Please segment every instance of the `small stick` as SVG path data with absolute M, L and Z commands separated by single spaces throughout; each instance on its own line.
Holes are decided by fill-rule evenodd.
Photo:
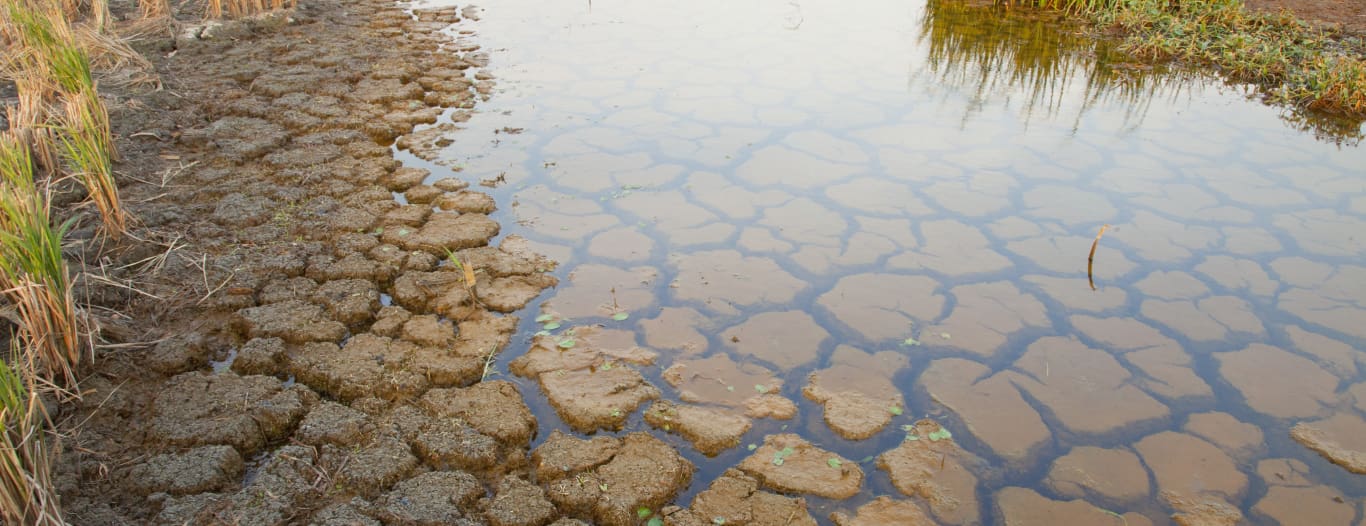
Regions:
M 1096 290 L 1093 278 L 1093 262 L 1095 253 L 1098 243 L 1109 225 L 1105 223 L 1100 229 L 1091 247 L 1088 257 L 1088 281 L 1092 290 Z

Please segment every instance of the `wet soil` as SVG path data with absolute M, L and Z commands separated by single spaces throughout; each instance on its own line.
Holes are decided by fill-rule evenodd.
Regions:
M 517 236 L 498 238 L 494 199 L 464 181 L 399 164 L 387 144 L 420 124 L 457 119 L 492 86 L 479 47 L 439 32 L 478 19 L 477 7 L 403 10 L 388 0 L 345 2 L 321 0 L 261 18 L 198 25 L 195 13 L 183 12 L 175 27 L 136 42 L 160 73 L 165 89 L 118 88 L 107 94 L 122 153 L 122 190 L 139 225 L 121 242 L 91 239 L 91 224 L 77 227 L 75 250 L 101 263 L 108 280 L 82 282 L 81 295 L 108 314 L 97 359 L 87 374 L 82 400 L 62 407 L 58 417 L 68 435 L 56 479 L 69 517 L 75 524 L 479 524 L 541 526 L 571 514 L 606 524 L 631 524 L 637 505 L 662 506 L 686 483 L 694 468 L 669 447 L 647 436 L 629 437 L 593 474 L 605 490 L 585 509 L 559 507 L 549 477 L 536 471 L 527 456 L 538 426 L 516 384 L 487 380 L 489 363 L 507 346 L 519 320 L 511 314 L 558 281 L 547 273 L 555 264 L 530 251 Z M 138 291 L 109 285 L 131 282 Z

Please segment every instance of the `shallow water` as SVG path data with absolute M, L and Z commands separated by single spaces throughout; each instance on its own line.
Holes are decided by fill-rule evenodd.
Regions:
M 521 235 L 559 262 L 560 286 L 543 297 L 560 342 L 569 327 L 603 324 L 620 346 L 636 345 L 659 353 L 651 365 L 634 366 L 669 399 L 740 413 L 741 391 L 775 392 L 797 404 L 794 419 L 757 418 L 738 445 L 707 458 L 682 439 L 646 425 L 639 411 L 624 416 L 624 431 L 649 430 L 681 448 L 700 468 L 680 506 L 772 433 L 793 432 L 850 460 L 874 458 L 906 440 L 903 426 L 928 415 L 975 457 L 955 506 L 926 506 L 942 522 L 998 524 L 1062 510 L 1047 500 L 1083 499 L 1098 508 L 1163 525 L 1184 499 L 1224 500 L 1256 523 L 1350 524 L 1361 519 L 1366 482 L 1289 438 L 1290 426 L 1332 417 L 1340 444 L 1363 452 L 1366 421 L 1366 151 L 1339 135 L 1336 142 L 1296 129 L 1300 119 L 1247 98 L 1247 90 L 1202 75 L 1131 64 L 1047 14 L 1011 15 L 949 3 L 792 1 L 546 2 L 490 0 L 473 38 L 489 51 L 499 87 L 447 146 L 419 163 L 468 180 L 504 178 L 495 190 L 505 234 Z M 862 441 L 828 428 L 821 393 L 861 392 L 872 421 L 891 420 Z M 862 490 L 850 499 L 807 498 L 813 516 L 823 523 L 883 494 L 908 499 L 873 462 L 865 462 Z M 540 421 L 540 437 L 567 427 L 535 382 L 503 372 L 522 387 Z M 523 313 L 523 331 L 499 366 L 527 350 L 538 327 L 534 306 Z M 671 381 L 663 371 L 678 366 L 720 371 L 699 386 Z M 1095 250 L 1094 289 L 1088 283 L 1086 256 L 1102 225 L 1109 225 Z M 1080 514 L 1041 517 L 1062 524 Z

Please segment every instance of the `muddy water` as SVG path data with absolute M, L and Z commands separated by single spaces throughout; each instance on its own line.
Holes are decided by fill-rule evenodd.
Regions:
M 1351 144 L 1360 126 L 1334 137 L 1299 130 L 1305 120 L 1245 98 L 1246 90 L 1199 75 L 1132 64 L 1047 15 L 1005 14 L 943 2 L 720 1 L 544 2 L 489 0 L 473 37 L 490 52 L 498 88 L 450 141 L 406 156 L 409 162 L 473 182 L 489 180 L 505 229 L 560 261 L 561 285 L 527 310 L 516 345 L 497 366 L 504 377 L 520 384 L 540 422 L 539 444 L 552 431 L 607 434 L 646 430 L 682 450 L 699 470 L 675 504 L 710 510 L 700 495 L 736 466 L 772 490 L 803 497 L 817 523 L 854 524 L 927 517 L 948 524 L 1262 523 L 1351 524 L 1363 517 L 1366 480 L 1348 470 L 1362 469 L 1366 420 L 1366 151 Z M 1110 225 L 1095 252 L 1094 289 L 1088 284 L 1086 256 L 1101 225 Z

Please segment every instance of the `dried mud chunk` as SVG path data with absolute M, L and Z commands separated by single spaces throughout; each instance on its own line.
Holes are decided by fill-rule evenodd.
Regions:
M 751 423 L 749 419 L 723 411 L 709 408 L 675 404 L 668 401 L 656 401 L 645 413 L 645 420 L 653 427 L 680 434 L 693 444 L 697 450 L 708 456 L 714 456 L 724 450 L 738 445 L 742 436 L 750 429 Z
M 292 300 L 305 300 L 314 294 L 318 286 L 317 281 L 304 277 L 294 277 L 292 278 L 272 280 L 263 287 L 259 295 L 259 300 L 262 305 L 282 302 Z
M 380 307 L 380 296 L 375 284 L 371 280 L 351 279 L 344 279 L 325 282 L 313 293 L 311 300 L 326 307 L 332 318 L 350 326 L 354 326 L 370 321 L 373 315 Z
M 620 450 L 622 443 L 620 439 L 608 436 L 596 436 L 590 439 L 582 439 L 554 430 L 545 442 L 533 452 L 532 462 L 537 481 L 546 484 L 590 470 L 608 462 Z
M 323 307 L 297 300 L 289 300 L 282 302 L 244 309 L 238 311 L 238 318 L 245 326 L 248 336 L 252 338 L 265 337 L 278 337 L 288 342 L 297 343 L 320 341 L 340 341 L 346 336 L 347 330 L 344 325 L 325 316 Z
M 153 369 L 163 374 L 173 375 L 199 368 L 208 363 L 209 357 L 209 350 L 204 344 L 202 336 L 192 333 L 175 335 L 158 343 L 146 356 L 147 365 Z
M 402 100 L 421 100 L 423 95 L 423 89 L 415 83 L 404 83 L 401 79 L 391 78 L 379 79 L 367 78 L 359 81 L 347 95 L 348 99 L 361 101 L 373 104 L 379 104 Z
M 214 444 L 231 445 L 244 455 L 255 452 L 269 441 L 283 438 L 295 422 L 305 414 L 306 406 L 313 401 L 300 389 L 284 389 L 280 380 L 271 377 L 228 374 L 207 375 L 192 372 L 182 374 L 171 379 L 152 403 L 152 434 L 165 442 L 179 446 L 193 446 Z
M 404 199 L 410 203 L 419 204 L 429 204 L 436 200 L 443 192 L 429 185 L 421 184 L 412 187 L 404 191 Z
M 909 434 L 917 438 L 904 440 L 898 447 L 879 456 L 876 465 L 888 473 L 894 486 L 903 494 L 924 499 L 932 512 L 940 521 L 952 524 L 977 524 L 980 520 L 976 490 L 977 478 L 973 471 L 985 465 L 981 460 L 963 450 L 950 438 L 942 438 L 943 428 L 937 423 L 930 420 L 922 420 L 915 423 Z M 931 439 L 938 432 L 939 440 Z
M 904 401 L 900 392 L 892 382 L 892 377 L 909 363 L 907 358 L 899 353 L 887 351 L 870 354 L 846 345 L 840 345 L 832 355 L 830 367 L 811 373 L 803 393 L 805 397 L 824 406 L 824 419 L 828 426 L 842 437 L 851 440 L 862 440 L 873 436 L 891 422 L 893 408 L 904 408 Z
M 305 447 L 292 445 L 282 447 L 272 453 L 259 470 L 254 480 L 242 490 L 231 496 L 227 508 L 215 514 L 214 518 L 221 524 L 247 524 L 284 525 L 304 500 L 315 493 L 313 485 L 318 473 L 313 449 Z
M 606 464 L 596 469 L 596 477 L 607 487 L 598 486 L 601 492 L 594 507 L 598 524 L 605 526 L 626 526 L 638 524 L 637 511 L 640 507 L 658 509 L 673 498 L 688 485 L 695 467 L 667 444 L 645 433 L 631 433 L 624 438 L 621 450 Z
M 1015 526 L 1048 526 L 1068 524 L 1090 524 L 1094 525 L 1117 524 L 1126 524 L 1132 526 L 1152 525 L 1151 521 L 1135 512 L 1121 516 L 1094 506 L 1082 500 L 1057 501 L 1045 497 L 1029 489 L 1018 487 L 1007 487 L 996 493 L 995 503 L 1003 523 Z
M 1353 473 L 1366 474 L 1366 421 L 1355 415 L 1343 411 L 1323 421 L 1297 423 L 1291 430 L 1291 437 L 1302 445 L 1316 452 L 1333 463 Z
M 376 317 L 376 321 L 371 325 L 370 332 L 374 333 L 381 336 L 392 338 L 396 338 L 400 337 L 403 327 L 406 323 L 412 317 L 411 313 L 402 307 L 389 305 L 382 307 Z
M 1096 495 L 1115 502 L 1136 502 L 1150 496 L 1148 473 L 1136 455 L 1128 450 L 1080 446 L 1073 448 L 1070 452 L 1053 463 L 1045 480 L 1048 487 L 1059 494 L 1070 498 L 1084 498 Z
M 458 324 L 457 339 L 454 351 L 463 356 L 471 356 L 484 358 L 504 348 L 509 342 L 512 334 L 516 329 L 519 319 L 514 316 L 507 316 L 497 317 L 490 316 L 466 321 L 462 321 Z
M 396 192 L 402 192 L 408 189 L 421 184 L 432 173 L 428 170 L 414 167 L 404 167 L 396 170 L 385 178 L 382 183 L 388 190 Z
M 438 347 L 448 347 L 454 340 L 456 335 L 454 324 L 449 320 L 441 319 L 434 315 L 422 315 L 412 317 L 403 325 L 401 338 L 419 345 Z
M 490 214 L 496 210 L 496 203 L 493 197 L 483 192 L 461 191 L 453 193 L 446 193 L 435 200 L 435 205 L 443 210 L 450 210 L 463 213 Z
M 679 391 L 679 399 L 685 402 L 738 408 L 745 407 L 749 400 L 771 393 L 781 392 L 784 384 L 782 379 L 766 368 L 758 364 L 734 362 L 727 353 L 715 353 L 705 358 L 694 360 L 678 360 L 661 375 L 665 381 Z
M 341 467 L 335 472 L 339 480 L 350 488 L 364 495 L 373 496 L 387 489 L 395 483 L 404 478 L 418 466 L 418 460 L 411 453 L 409 447 L 395 436 L 379 435 L 369 444 L 358 449 L 341 449 L 330 445 L 323 448 L 329 464 Z
M 346 279 L 356 279 L 382 281 L 388 280 L 395 270 L 393 265 L 369 260 L 364 255 L 353 253 L 335 261 L 329 256 L 319 256 L 310 259 L 306 274 L 310 278 L 320 281 L 326 281 Z
M 294 436 L 300 442 L 316 446 L 325 443 L 346 447 L 360 442 L 367 423 L 367 416 L 362 412 L 334 402 L 324 401 L 312 409 L 304 418 Z
M 590 369 L 560 370 L 540 374 L 537 378 L 543 391 L 559 415 L 576 431 L 590 433 L 599 429 L 621 429 L 630 414 L 645 402 L 659 398 L 661 393 L 636 370 L 622 363 L 614 366 L 600 367 L 595 371 Z
M 1244 518 L 1241 512 L 1235 507 L 1217 496 L 1211 495 L 1199 495 L 1187 496 L 1173 492 L 1163 491 L 1162 496 L 1177 512 L 1170 517 L 1179 526 L 1233 526 L 1244 524 Z
M 232 362 L 231 369 L 240 375 L 273 375 L 279 372 L 282 367 L 286 350 L 284 341 L 279 338 L 254 338 L 248 341 L 238 352 L 237 358 Z
M 258 118 L 240 117 L 225 117 L 210 124 L 207 128 L 187 130 L 180 138 L 183 143 L 192 146 L 211 145 L 217 155 L 239 164 L 243 162 L 258 158 L 284 145 L 288 137 L 288 133 L 283 127 Z
M 546 497 L 543 489 L 520 478 L 513 476 L 508 476 L 503 479 L 499 485 L 497 493 L 489 505 L 485 515 L 492 526 L 543 526 L 554 520 L 557 514 L 555 507 Z
M 483 214 L 460 214 L 452 212 L 437 212 L 432 214 L 420 229 L 390 228 L 385 230 L 381 240 L 408 250 L 423 250 L 444 257 L 446 251 L 487 245 L 488 241 L 499 233 L 499 224 Z
M 344 401 L 352 400 L 365 396 L 379 396 L 390 398 L 415 395 L 426 389 L 428 383 L 426 378 L 406 368 L 410 354 L 417 347 L 407 342 L 396 342 L 390 339 L 367 333 L 352 337 L 342 349 L 333 344 L 308 344 L 290 354 L 288 370 L 302 383 Z
M 804 499 L 788 497 L 760 490 L 758 480 L 732 468 L 727 470 L 706 489 L 695 497 L 690 508 L 691 513 L 704 524 L 743 524 L 757 526 L 801 525 L 806 526 L 815 526 L 816 522 L 809 513 Z
M 464 518 L 461 508 L 483 494 L 483 488 L 475 477 L 467 473 L 456 471 L 441 471 L 424 473 L 396 485 L 379 500 L 380 514 L 390 523 L 430 526 L 441 526 L 451 524 L 473 524 Z
M 1298 418 L 1315 416 L 1322 412 L 1324 408 L 1336 402 L 1335 390 L 1338 382 L 1337 378 L 1310 360 L 1264 344 L 1253 344 L 1240 351 L 1213 354 L 1219 363 L 1219 373 L 1242 394 L 1248 405 L 1258 412 L 1279 418 Z M 1277 371 L 1267 375 L 1266 371 Z
M 422 402 L 427 411 L 437 416 L 460 418 L 479 432 L 495 438 L 505 445 L 518 446 L 527 444 L 536 430 L 536 420 L 522 400 L 522 396 L 515 385 L 510 382 L 500 380 L 480 383 L 464 389 L 433 389 L 423 396 Z
M 243 472 L 243 461 L 237 451 L 229 446 L 210 446 L 192 449 L 186 452 L 158 455 L 132 468 L 128 475 L 129 484 L 138 492 L 145 495 L 156 492 L 163 492 L 175 495 L 180 495 L 230 489 L 236 485 Z
M 738 465 L 739 469 L 761 481 L 763 486 L 785 492 L 805 493 L 833 499 L 849 498 L 859 492 L 864 475 L 857 463 L 816 447 L 795 434 L 778 434 L 765 437 L 764 443 Z
M 1152 472 L 1161 491 L 1187 497 L 1193 497 L 1208 492 L 1218 493 L 1229 499 L 1238 499 L 1247 488 L 1248 482 L 1247 476 L 1239 471 L 1235 462 L 1215 446 L 1194 436 L 1169 431 L 1151 435 L 1137 442 L 1134 447 Z
M 937 524 L 919 505 L 910 501 L 898 501 L 886 496 L 880 496 L 872 501 L 858 508 L 853 518 L 841 512 L 831 513 L 830 519 L 838 526 L 882 526 L 886 525 L 915 526 L 933 526 Z
M 352 207 L 344 207 L 326 214 L 326 224 L 328 229 L 337 232 L 356 233 L 369 231 L 376 225 L 377 219 L 375 215 L 364 210 Z
M 498 460 L 499 444 L 492 438 L 482 434 L 458 422 L 441 420 L 427 425 L 411 440 L 414 450 L 424 463 L 438 469 L 456 469 L 481 470 L 493 466 Z
M 409 366 L 413 372 L 423 376 L 427 383 L 434 387 L 450 387 L 467 385 L 477 381 L 485 375 L 485 357 L 462 356 L 448 348 L 430 347 L 416 347 L 409 356 Z
M 480 301 L 492 311 L 504 313 L 510 313 L 519 310 L 541 294 L 543 290 L 553 287 L 558 284 L 557 278 L 548 274 L 532 274 L 534 275 L 501 277 L 493 279 L 487 286 L 480 286 L 475 289 Z
M 274 151 L 265 156 L 263 160 L 266 164 L 279 168 L 293 168 L 316 167 L 330 162 L 337 159 L 343 155 L 341 148 L 335 145 L 326 144 L 283 149 Z M 284 171 L 279 175 L 285 175 Z
M 221 198 L 211 217 L 213 221 L 226 227 L 237 228 L 256 226 L 270 219 L 272 200 L 263 196 L 249 196 L 239 193 L 231 193 Z
M 386 230 L 399 229 L 399 235 L 409 230 L 404 227 L 418 228 L 431 217 L 432 211 L 430 206 L 418 204 L 403 204 L 386 211 L 379 220 L 380 224 L 384 226 Z
M 364 514 L 354 505 L 350 503 L 340 503 L 329 506 L 314 514 L 308 526 L 381 526 L 380 522 Z M 368 507 L 368 503 L 363 503 L 363 507 Z

